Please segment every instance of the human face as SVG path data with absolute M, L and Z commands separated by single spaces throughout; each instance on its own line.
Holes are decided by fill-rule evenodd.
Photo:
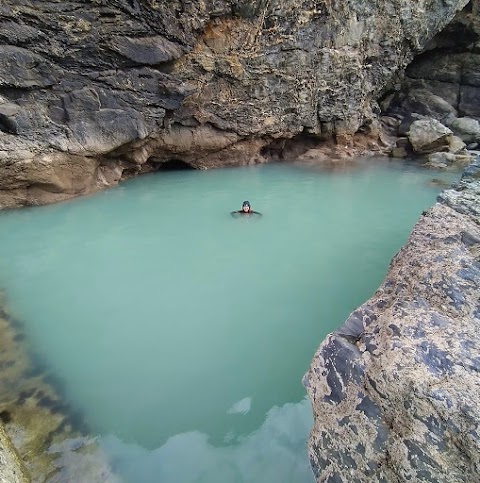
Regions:
M 242 211 L 245 212 L 249 212 L 250 210 L 250 206 L 246 205 L 243 205 L 242 207 Z

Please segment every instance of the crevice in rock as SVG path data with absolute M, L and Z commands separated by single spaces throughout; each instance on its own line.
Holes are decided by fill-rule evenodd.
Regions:
M 170 171 L 191 170 L 196 169 L 191 165 L 183 160 L 177 159 L 170 159 L 162 162 L 154 162 L 150 163 L 156 168 L 155 171 Z
M 2 114 L 0 114 L 0 131 L 3 132 L 10 134 L 18 134 L 16 125 L 6 116 Z

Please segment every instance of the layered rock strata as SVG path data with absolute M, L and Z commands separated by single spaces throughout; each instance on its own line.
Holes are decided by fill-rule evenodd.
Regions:
M 389 483 L 410 481 L 471 482 L 480 480 L 480 331 L 480 158 L 465 171 L 460 182 L 440 195 L 434 207 L 422 214 L 407 243 L 393 259 L 384 282 L 371 299 L 351 314 L 345 324 L 326 338 L 316 353 L 304 379 L 314 412 L 314 424 L 309 443 L 310 460 L 318 482 L 382 482 Z
M 35 2 L 31 0 L 4 0 L 0 7 L 0 208 L 56 201 L 109 186 L 138 173 L 159 169 L 169 162 L 181 162 L 196 168 L 255 163 L 297 154 L 322 141 L 347 149 L 357 140 L 362 149 L 379 149 L 382 144 L 377 118 L 380 111 L 377 100 L 397 87 L 400 74 L 422 48 L 467 4 L 468 0 L 417 2 L 409 0 L 366 1 L 326 0 L 222 0 L 157 2 L 153 0 L 80 0 Z

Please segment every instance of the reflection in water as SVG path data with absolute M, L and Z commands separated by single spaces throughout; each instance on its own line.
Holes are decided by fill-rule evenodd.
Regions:
M 265 421 L 259 429 L 247 436 L 240 436 L 234 445 L 216 447 L 210 443 L 206 434 L 199 432 L 187 432 L 173 436 L 158 449 L 148 450 L 136 444 L 126 443 L 113 436 L 101 438 L 100 444 L 111 459 L 114 471 L 127 482 L 158 483 L 263 483 L 267 482 L 286 483 L 313 483 L 313 475 L 305 457 L 306 451 L 305 435 L 309 433 L 312 423 L 311 409 L 308 400 L 304 399 L 298 404 L 289 403 L 279 407 L 273 407 L 268 413 Z M 250 398 L 237 402 L 243 406 L 247 399 L 250 404 Z
M 252 402 L 252 398 L 251 397 L 247 397 L 232 405 L 232 407 L 226 412 L 229 414 L 246 414 L 250 411 Z

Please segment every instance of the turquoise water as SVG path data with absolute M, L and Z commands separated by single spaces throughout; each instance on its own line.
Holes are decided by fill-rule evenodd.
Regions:
M 312 416 L 301 380 L 320 341 L 377 289 L 391 258 L 404 242 L 422 210 L 432 205 L 440 188 L 430 182 L 433 177 L 451 181 L 454 175 L 436 173 L 397 163 L 373 160 L 341 172 L 284 164 L 206 171 L 164 172 L 139 178 L 93 196 L 57 205 L 0 213 L 0 282 L 17 316 L 23 320 L 29 346 L 56 374 L 72 407 L 83 414 L 92 435 L 98 435 L 112 466 L 125 482 L 139 483 L 242 482 L 249 483 L 300 483 L 313 481 L 307 459 L 306 444 Z M 262 218 L 231 218 L 229 211 L 239 209 L 243 199 L 250 199 L 253 209 L 263 212 Z

